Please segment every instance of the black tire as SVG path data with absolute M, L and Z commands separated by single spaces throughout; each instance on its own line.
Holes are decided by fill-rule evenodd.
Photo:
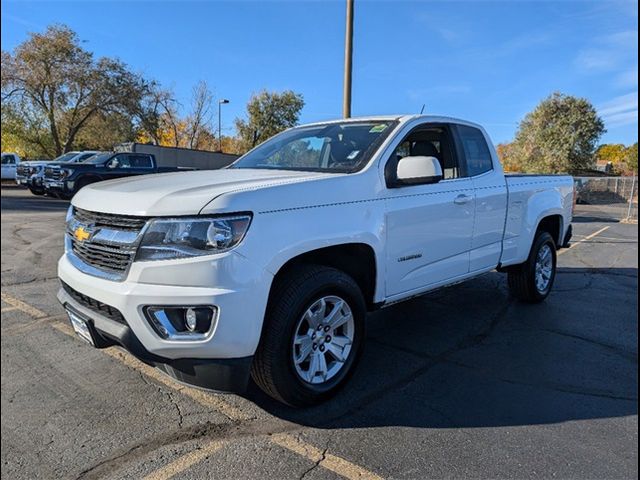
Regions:
M 45 194 L 44 190 L 42 190 L 34 189 L 30 187 L 29 189 L 32 194 L 34 195 L 41 196 Z
M 334 395 L 346 382 L 353 372 L 363 349 L 364 341 L 364 327 L 366 312 L 365 302 L 361 291 L 356 282 L 347 274 L 337 269 L 314 265 L 304 265 L 295 268 L 285 274 L 274 286 L 267 308 L 260 343 L 254 357 L 251 374 L 257 385 L 266 393 L 275 399 L 294 407 L 310 406 L 325 401 Z M 318 385 L 305 382 L 296 371 L 293 360 L 293 341 L 297 326 L 304 313 L 318 300 L 326 296 L 338 296 L 346 302 L 350 308 L 354 321 L 354 336 L 350 351 L 344 364 L 335 376 Z
M 554 239 L 548 232 L 540 231 L 535 238 L 527 261 L 520 265 L 511 268 L 508 272 L 508 283 L 511 294 L 519 300 L 530 303 L 538 303 L 544 301 L 552 289 L 556 274 L 557 262 L 556 245 Z M 546 287 L 541 291 L 536 284 L 536 264 L 539 252 L 545 245 L 549 246 L 551 250 L 552 264 L 551 276 Z

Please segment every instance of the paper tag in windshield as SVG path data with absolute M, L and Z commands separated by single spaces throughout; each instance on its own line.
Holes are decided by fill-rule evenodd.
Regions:
M 385 124 L 378 124 L 380 125 L 376 125 L 369 130 L 369 133 L 380 133 L 384 131 L 387 127 L 387 125 Z

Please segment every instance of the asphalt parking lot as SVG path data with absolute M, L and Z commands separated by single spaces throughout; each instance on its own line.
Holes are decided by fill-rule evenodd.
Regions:
M 2 188 L 2 245 L 1 396 L 2 478 L 278 478 L 637 478 L 637 365 L 637 292 L 638 228 L 584 210 L 574 221 L 574 247 L 561 253 L 555 289 L 546 302 L 535 306 L 521 304 L 509 298 L 504 275 L 495 273 L 370 314 L 365 355 L 351 383 L 332 402 L 309 410 L 292 410 L 276 404 L 254 388 L 244 397 L 211 393 L 179 385 L 117 349 L 95 350 L 73 336 L 57 300 L 56 261 L 62 252 L 63 224 L 67 202 L 37 197 L 17 188 Z

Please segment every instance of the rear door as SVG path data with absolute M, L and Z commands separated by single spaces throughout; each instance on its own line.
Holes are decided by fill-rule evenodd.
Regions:
M 436 156 L 443 167 L 444 179 L 438 183 L 387 188 L 386 195 L 386 224 L 387 228 L 386 279 L 387 298 L 392 300 L 395 295 L 400 297 L 451 281 L 469 272 L 469 255 L 473 230 L 475 206 L 473 183 L 471 179 L 464 177 L 453 142 L 453 133 L 450 125 L 426 123 L 413 129 L 394 150 L 385 167 L 385 177 L 395 170 L 398 159 L 409 155 Z
M 475 198 L 475 219 L 470 256 L 470 272 L 495 268 L 500 261 L 507 209 L 507 188 L 503 172 L 486 133 L 476 127 L 460 124 L 455 127 L 459 156 L 464 158 L 466 173 L 472 180 Z

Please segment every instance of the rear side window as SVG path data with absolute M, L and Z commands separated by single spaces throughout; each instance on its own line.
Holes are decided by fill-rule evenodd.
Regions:
M 461 144 L 466 161 L 468 176 L 476 176 L 492 170 L 493 166 L 491 154 L 483 134 L 479 129 L 463 125 L 458 125 L 457 128 Z
M 15 158 L 13 155 L 6 155 L 2 156 L 2 164 L 5 165 L 12 165 L 16 163 Z

